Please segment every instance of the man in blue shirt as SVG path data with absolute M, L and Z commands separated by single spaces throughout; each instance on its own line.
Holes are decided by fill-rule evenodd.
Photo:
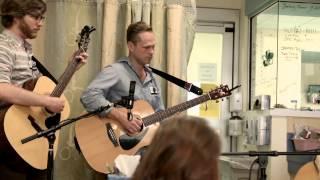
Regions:
M 113 64 L 106 66 L 95 78 L 84 92 L 81 98 L 81 102 L 88 111 L 93 111 L 97 109 L 111 104 L 111 102 L 118 101 L 124 96 L 128 96 L 130 81 L 136 81 L 134 99 L 137 100 L 139 99 L 147 101 L 153 107 L 156 112 L 165 109 L 160 94 L 160 88 L 153 75 L 150 69 L 147 65 L 150 64 L 152 57 L 153 59 L 155 44 L 155 36 L 151 28 L 145 22 L 138 22 L 130 25 L 127 30 L 127 44 L 129 52 L 128 57 L 121 58 L 120 60 Z M 134 134 L 140 130 L 143 122 L 138 118 L 140 117 L 133 116 L 132 120 L 129 121 L 126 113 L 120 111 L 116 108 L 110 108 L 99 114 L 102 117 L 107 117 L 118 121 L 128 133 Z

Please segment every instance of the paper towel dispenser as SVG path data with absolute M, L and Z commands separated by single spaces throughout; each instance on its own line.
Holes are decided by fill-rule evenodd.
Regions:
M 257 145 L 268 145 L 270 144 L 271 130 L 271 121 L 272 117 L 270 116 L 257 116 L 250 120 L 247 120 L 247 135 L 248 137 L 247 142 L 248 144 Z

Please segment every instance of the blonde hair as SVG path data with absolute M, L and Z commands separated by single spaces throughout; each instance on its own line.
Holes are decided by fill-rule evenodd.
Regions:
M 142 21 L 140 21 L 129 25 L 127 29 L 127 42 L 129 42 L 129 41 L 135 44 L 137 42 L 140 40 L 138 35 L 140 34 L 138 33 L 147 32 L 153 32 L 151 27 L 144 22 Z

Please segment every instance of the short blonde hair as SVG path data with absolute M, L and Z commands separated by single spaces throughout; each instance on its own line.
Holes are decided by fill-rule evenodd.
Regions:
M 127 42 L 129 42 L 129 41 L 134 43 L 134 44 L 139 41 L 139 33 L 146 32 L 152 32 L 152 28 L 144 22 L 142 21 L 138 22 L 137 22 L 129 25 L 127 29 Z

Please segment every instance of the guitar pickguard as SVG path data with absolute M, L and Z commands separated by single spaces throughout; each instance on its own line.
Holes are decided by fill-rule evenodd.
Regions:
M 134 136 L 130 136 L 126 134 L 121 135 L 119 138 L 119 142 L 121 147 L 125 150 L 129 150 L 135 147 L 143 138 L 147 132 L 148 130 L 148 128 L 144 128 L 144 130 L 140 133 L 139 134 Z

